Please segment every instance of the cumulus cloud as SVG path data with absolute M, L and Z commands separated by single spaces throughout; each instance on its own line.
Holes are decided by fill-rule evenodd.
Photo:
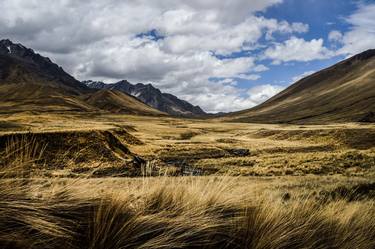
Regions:
M 212 112 L 216 112 L 223 111 L 225 112 L 241 110 L 253 107 L 262 103 L 273 96 L 282 91 L 285 87 L 280 86 L 276 85 L 267 84 L 256 86 L 247 90 L 235 88 L 231 85 L 225 86 L 226 89 L 219 88 L 214 91 L 212 91 L 208 94 L 196 95 L 197 96 L 191 95 L 185 97 L 193 102 L 195 101 L 198 103 L 204 103 L 208 104 L 207 109 Z M 225 94 L 225 92 L 232 92 L 232 94 Z
M 255 71 L 253 72 L 262 72 L 267 71 L 270 69 L 264 65 L 260 64 L 260 65 L 255 66 L 253 70 Z
M 265 50 L 264 54 L 266 58 L 272 59 L 275 64 L 280 64 L 281 62 L 296 61 L 300 61 L 305 62 L 320 59 L 325 59 L 333 56 L 333 52 L 326 48 L 323 44 L 323 39 L 313 39 L 309 41 L 299 38 L 293 36 L 289 39 L 282 43 L 277 43 L 273 46 Z
M 226 23 L 220 23 L 213 17 L 207 16 L 207 14 L 200 15 L 200 12 L 184 12 L 174 13 L 169 15 L 161 22 L 160 27 L 161 33 L 166 36 L 163 43 L 163 49 L 176 54 L 195 53 L 198 51 L 213 51 L 217 54 L 222 55 L 226 55 L 246 49 L 250 50 L 257 47 L 259 39 L 266 33 L 266 36 L 270 37 L 275 33 L 283 33 L 283 34 L 304 32 L 309 28 L 305 25 L 300 23 L 289 23 L 285 21 L 279 22 L 274 19 L 266 19 L 262 17 L 252 16 L 248 17 L 242 22 L 236 25 L 229 25 Z
M 248 80 L 257 80 L 261 78 L 261 76 L 256 74 L 241 74 L 237 76 L 238 78 Z
M 329 41 L 336 42 L 340 42 L 338 43 L 342 42 L 343 36 L 343 35 L 340 31 L 334 30 L 330 32 L 328 36 Z
M 357 10 L 353 14 L 349 16 L 346 20 L 351 26 L 351 30 L 343 34 L 340 42 L 344 45 L 339 49 L 338 54 L 353 55 L 362 52 L 366 50 L 375 48 L 375 4 L 370 4 L 366 5 L 362 3 Z
M 2 13 L 0 17 L 0 35 L 22 43 L 50 57 L 80 80 L 89 79 L 109 81 L 125 79 L 135 82 L 151 82 L 162 89 L 201 106 L 208 111 L 233 111 L 251 107 L 275 93 L 269 88 L 259 88 L 261 94 L 253 92 L 247 96 L 246 89 L 237 88 L 237 80 L 258 80 L 263 72 L 270 69 L 264 65 L 258 64 L 257 58 L 250 52 L 260 47 L 260 40 L 274 41 L 275 34 L 291 35 L 308 31 L 309 25 L 301 23 L 295 23 L 262 17 L 259 13 L 274 5 L 279 4 L 283 0 L 238 0 L 228 1 L 208 0 L 204 1 L 198 0 L 131 0 L 127 1 L 115 0 L 78 1 L 72 0 L 55 0 L 52 5 L 48 0 L 25 1 L 21 0 L 1 0 Z M 275 60 L 301 59 L 296 54 L 278 55 L 278 46 L 290 46 L 290 41 L 284 44 L 275 45 L 274 49 L 267 52 Z M 313 40 L 300 45 L 310 45 L 317 48 L 309 56 L 317 59 L 325 53 L 320 40 Z M 242 56 L 234 58 L 229 55 L 240 52 Z
M 255 104 L 259 104 L 262 103 L 280 92 L 285 89 L 285 87 L 276 85 L 264 84 L 266 85 L 259 85 L 252 88 L 248 90 L 249 99 L 255 103 Z

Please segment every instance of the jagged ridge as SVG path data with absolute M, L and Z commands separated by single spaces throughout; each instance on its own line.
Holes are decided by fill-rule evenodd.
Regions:
M 207 115 L 199 106 L 194 106 L 188 102 L 184 100 L 182 100 L 171 94 L 166 93 L 162 93 L 159 89 L 155 88 L 152 84 L 147 84 L 147 85 L 140 83 L 134 85 L 129 82 L 125 80 L 123 80 L 116 83 L 110 84 L 106 84 L 102 82 L 94 81 L 84 81 L 84 83 L 91 88 L 98 89 L 104 89 L 117 90 L 131 95 L 137 98 L 148 105 L 158 110 L 172 115 L 177 116 L 197 117 Z
M 90 88 L 67 73 L 60 67 L 49 59 L 20 44 L 16 44 L 8 40 L 0 40 L 0 109 L 2 113 L 9 113 L 23 111 L 49 112 L 84 111 L 106 111 L 145 115 L 164 115 L 166 114 L 152 108 L 140 101 L 130 95 L 113 90 L 104 90 L 99 92 L 95 89 Z M 103 97 L 101 100 L 99 96 Z

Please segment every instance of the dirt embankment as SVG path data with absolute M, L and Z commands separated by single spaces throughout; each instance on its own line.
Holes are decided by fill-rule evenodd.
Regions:
M 19 133 L 0 136 L 0 166 L 17 166 L 23 164 L 34 169 L 51 170 L 64 170 L 68 169 L 74 173 L 91 173 L 96 176 L 111 175 L 121 175 L 128 176 L 139 175 L 141 166 L 145 163 L 142 159 L 129 150 L 128 145 L 133 144 L 142 144 L 141 141 L 123 129 L 116 129 L 112 130 L 74 131 L 39 133 Z

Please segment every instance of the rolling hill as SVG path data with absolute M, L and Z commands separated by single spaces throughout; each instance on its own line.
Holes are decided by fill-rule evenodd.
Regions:
M 140 101 L 129 95 L 119 92 L 107 90 L 100 91 L 90 88 L 67 73 L 60 67 L 47 58 L 36 53 L 31 49 L 27 48 L 20 44 L 15 44 L 9 40 L 0 40 L 0 113 L 10 113 L 22 111 L 34 111 L 38 112 L 42 111 L 51 112 L 78 111 L 105 111 L 147 115 L 167 115 L 150 107 Z M 99 96 L 104 98 L 99 100 Z
M 184 100 L 182 100 L 172 94 L 164 93 L 150 84 L 144 84 L 140 83 L 136 84 L 132 84 L 125 80 L 116 83 L 106 84 L 102 82 L 92 81 L 84 81 L 84 83 L 91 88 L 98 89 L 104 89 L 117 90 L 130 95 L 134 96 L 138 99 L 150 106 L 158 110 L 169 114 L 174 116 L 191 117 L 202 117 L 207 115 L 199 106 L 195 106 Z
M 262 104 L 251 109 L 228 114 L 222 118 L 227 121 L 244 122 L 267 123 L 317 123 L 340 122 L 375 122 L 375 49 L 369 50 L 345 60 L 333 66 L 313 74 L 300 80 L 283 91 Z
M 134 97 L 119 91 L 110 90 L 102 89 L 88 96 L 85 100 L 85 102 L 90 104 L 90 105 L 103 110 L 109 111 L 113 113 L 124 113 L 142 115 L 166 115 L 166 113 L 161 112 L 145 104 Z

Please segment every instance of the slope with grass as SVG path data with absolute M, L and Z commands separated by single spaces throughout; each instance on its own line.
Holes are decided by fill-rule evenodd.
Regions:
M 102 130 L 72 131 L 21 133 L 15 133 L 0 135 L 0 169 L 5 167 L 12 168 L 12 175 L 22 174 L 25 170 L 32 170 L 28 172 L 39 175 L 68 176 L 72 177 L 84 174 L 94 177 L 105 176 L 140 176 L 142 167 L 145 161 L 135 154 L 129 148 L 129 144 L 142 144 L 142 142 L 130 134 L 124 129 L 116 128 L 118 129 Z
M 84 93 L 86 94 L 93 91 L 76 80 L 47 58 L 43 57 L 31 50 L 19 44 L 15 44 L 8 40 L 2 40 L 0 44 L 0 106 L 2 112 L 10 112 L 18 110 L 51 110 L 55 111 L 64 110 L 92 110 L 92 107 L 80 100 L 79 96 Z
M 171 94 L 166 93 L 162 93 L 159 89 L 155 88 L 152 84 L 144 84 L 140 83 L 136 84 L 132 84 L 125 80 L 120 81 L 116 83 L 108 84 L 102 82 L 90 81 L 91 80 L 82 82 L 91 88 L 96 89 L 107 89 L 120 91 L 127 94 L 134 96 L 138 99 L 150 106 L 158 110 L 169 114 L 174 116 L 187 117 L 203 117 L 207 115 L 199 106 L 194 106 L 190 103 L 175 96 Z
M 223 119 L 233 121 L 246 122 L 269 123 L 316 123 L 339 122 L 375 122 L 375 50 L 368 50 L 322 71 L 318 72 L 299 81 L 277 95 L 260 105 L 251 109 L 229 114 Z
M 140 115 L 167 115 L 167 114 L 157 110 L 141 102 L 134 97 L 122 92 L 114 90 L 109 90 L 103 89 L 96 92 L 88 96 L 84 101 L 89 104 L 102 110 L 106 110 L 115 113 L 137 114 Z
M 20 44 L 15 44 L 8 40 L 0 40 L 0 113 L 10 113 L 23 111 L 46 112 L 64 112 L 68 111 L 89 112 L 104 111 L 129 113 L 145 115 L 163 115 L 163 113 L 146 105 L 140 101 L 124 93 L 113 91 L 98 91 L 88 87 L 84 84 L 78 81 L 49 59 L 36 53 L 31 49 L 27 48 Z M 104 99 L 99 100 L 100 96 Z

